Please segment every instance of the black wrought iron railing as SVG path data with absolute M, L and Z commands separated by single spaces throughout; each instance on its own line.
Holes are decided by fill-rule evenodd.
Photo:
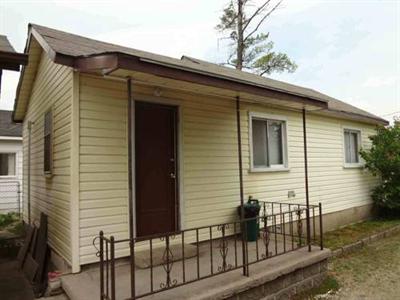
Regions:
M 124 299 L 136 299 L 188 284 L 238 269 L 243 269 L 243 275 L 249 275 L 249 266 L 255 263 L 305 247 L 311 248 L 312 243 L 317 244 L 323 250 L 322 209 L 321 204 L 308 206 L 301 204 L 266 202 L 261 202 L 261 211 L 259 217 L 243 219 L 225 223 L 186 229 L 180 231 L 153 235 L 139 238 L 115 240 L 113 236 L 107 237 L 101 231 L 98 237 L 99 242 L 98 253 L 100 260 L 100 299 L 113 299 L 122 294 Z M 116 284 L 118 275 L 116 271 L 116 253 L 124 251 L 129 248 L 130 258 L 130 287 L 129 291 L 117 291 Z M 249 241 L 248 230 L 250 225 L 254 227 L 254 221 L 256 225 L 256 237 L 253 241 Z M 145 268 L 137 267 L 140 252 L 140 259 L 143 264 L 143 252 L 145 255 Z

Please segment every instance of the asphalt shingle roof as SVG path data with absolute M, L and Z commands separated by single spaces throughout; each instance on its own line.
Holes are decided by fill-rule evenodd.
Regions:
M 20 123 L 14 123 L 12 120 L 12 111 L 0 110 L 0 136 L 18 137 L 22 137 L 22 124 Z
M 3 35 L 0 35 L 0 51 L 7 52 L 15 53 L 15 51 L 8 39 L 7 36 Z
M 315 90 L 264 77 L 254 74 L 215 64 L 201 60 L 184 56 L 180 59 L 173 58 L 113 44 L 107 43 L 54 29 L 33 24 L 31 25 L 43 38 L 55 52 L 74 57 L 82 57 L 99 54 L 104 54 L 112 52 L 116 52 L 131 55 L 156 62 L 190 70 L 217 77 L 221 77 L 235 81 L 239 81 L 273 90 L 278 91 L 322 101 L 328 103 L 328 110 L 338 112 L 357 115 L 375 120 L 379 122 L 387 122 L 387 121 L 373 114 L 319 92 Z

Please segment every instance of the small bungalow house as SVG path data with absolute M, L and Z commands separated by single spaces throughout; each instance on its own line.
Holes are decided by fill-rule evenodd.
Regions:
M 367 217 L 371 207 L 370 192 L 377 180 L 363 170 L 359 150 L 369 145 L 368 136 L 374 134 L 376 125 L 386 125 L 386 121 L 372 114 L 313 90 L 235 70 L 185 56 L 176 59 L 89 39 L 84 37 L 32 24 L 29 28 L 25 53 L 29 55 L 29 63 L 23 70 L 19 82 L 13 117 L 16 122 L 23 122 L 24 178 L 24 206 L 30 205 L 30 222 L 38 219 L 41 211 L 49 216 L 49 243 L 57 257 L 77 273 L 83 265 L 99 261 L 92 243 L 100 230 L 117 238 L 137 237 L 226 222 L 237 218 L 236 209 L 242 197 L 279 202 L 323 204 L 325 229 Z M 119 249 L 117 256 L 129 255 L 128 249 Z M 24 219 L 28 221 L 27 209 Z

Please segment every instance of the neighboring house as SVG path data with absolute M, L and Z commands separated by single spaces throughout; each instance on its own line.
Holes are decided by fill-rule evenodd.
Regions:
M 12 111 L 0 110 L 0 213 L 16 212 L 20 212 L 21 208 L 22 184 L 22 125 L 14 123 L 12 120 Z
M 13 211 L 20 211 L 21 201 L 22 162 L 22 125 L 12 122 L 12 111 L 0 111 L 0 213 L 5 213 Z M 16 53 L 6 36 L 0 34 L 0 92 L 1 86 L 2 70 L 20 71 L 20 65 L 27 65 L 28 57 L 26 54 Z
M 38 219 L 41 211 L 49 215 L 49 245 L 77 273 L 82 265 L 98 262 L 92 242 L 100 230 L 124 239 L 130 235 L 143 236 L 152 233 L 222 223 L 236 218 L 236 207 L 240 202 L 239 153 L 242 158 L 244 199 L 251 195 L 256 199 L 283 202 L 306 203 L 303 123 L 307 129 L 309 200 L 312 204 L 322 203 L 326 229 L 366 217 L 371 209 L 370 192 L 377 180 L 363 169 L 358 150 L 369 145 L 368 136 L 374 135 L 376 125 L 386 125 L 387 121 L 367 112 L 313 90 L 243 72 L 184 56 L 180 60 L 102 42 L 36 25 L 30 25 L 25 53 L 29 55 L 29 65 L 23 69 L 18 88 L 13 117 L 16 122 L 23 122 L 24 152 L 24 191 L 28 186 L 28 177 L 31 182 L 30 193 L 24 193 L 24 203 L 30 202 L 32 221 Z M 241 126 L 241 153 L 238 149 L 237 125 Z M 117 251 L 118 256 L 129 255 L 128 249 L 122 248 Z M 28 175 L 28 154 L 30 150 L 31 170 Z M 237 124 L 237 110 L 241 121 Z

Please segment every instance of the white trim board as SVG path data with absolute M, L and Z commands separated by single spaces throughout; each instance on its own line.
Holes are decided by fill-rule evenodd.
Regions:
M 252 111 L 248 111 L 248 125 L 249 147 L 250 160 L 249 164 L 250 166 L 249 173 L 276 172 L 281 172 L 290 171 L 289 162 L 289 156 L 288 152 L 289 147 L 288 140 L 288 130 L 289 124 L 287 116 L 264 113 Z M 284 127 L 282 135 L 283 149 L 283 159 L 284 165 L 277 165 L 268 167 L 258 168 L 254 167 L 253 158 L 253 143 L 252 126 L 252 122 L 253 118 L 255 119 L 268 120 L 273 120 L 280 121 L 284 122 Z

